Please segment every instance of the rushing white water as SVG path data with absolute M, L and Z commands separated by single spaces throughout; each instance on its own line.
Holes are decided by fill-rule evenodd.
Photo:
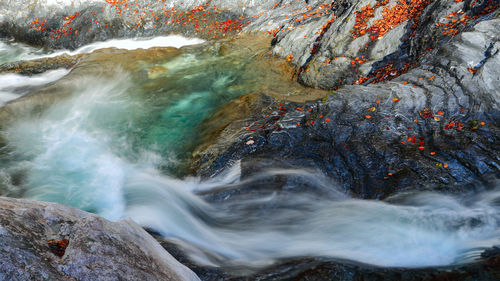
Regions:
M 198 38 L 189 38 L 178 35 L 168 35 L 149 38 L 115 39 L 105 41 L 95 42 L 81 47 L 76 50 L 72 51 L 67 50 L 53 51 L 46 50 L 25 45 L 20 43 L 12 42 L 0 41 L 0 64 L 6 62 L 12 61 L 37 59 L 47 57 L 53 57 L 63 55 L 75 55 L 85 53 L 89 53 L 99 49 L 110 48 L 116 48 L 129 50 L 142 49 L 146 49 L 154 47 L 171 47 L 180 48 L 186 46 L 200 44 L 206 41 Z
M 41 74 L 30 76 L 21 75 L 17 74 L 6 74 L 0 75 L 0 106 L 9 101 L 20 97 L 24 94 L 28 92 L 32 87 L 45 85 L 51 83 L 60 79 L 70 72 L 68 69 L 60 69 L 56 70 L 48 71 Z
M 205 183 L 193 178 L 181 180 L 164 175 L 158 168 L 166 158 L 145 148 L 140 149 L 131 145 L 129 131 L 147 135 L 144 128 L 136 128 L 136 121 L 150 113 L 143 100 L 129 93 L 130 86 L 126 76 L 111 81 L 92 79 L 92 83 L 82 83 L 74 96 L 53 105 L 41 115 L 18 120 L 3 131 L 3 136 L 7 142 L 8 161 L 1 170 L 2 182 L 9 182 L 13 169 L 25 174 L 25 198 L 59 202 L 97 213 L 109 219 L 130 217 L 145 227 L 149 227 L 168 237 L 178 239 L 192 256 L 201 263 L 263 266 L 279 258 L 298 256 L 326 256 L 348 259 L 383 266 L 407 266 L 411 267 L 443 265 L 466 261 L 479 248 L 500 243 L 500 190 L 486 191 L 469 198 L 454 197 L 432 193 L 421 193 L 393 199 L 389 202 L 353 199 L 339 191 L 335 185 L 311 171 L 297 170 L 274 170 L 239 183 L 239 167 L 235 166 L 223 177 Z M 228 194 L 227 203 L 213 204 L 206 202 L 198 193 L 206 193 L 257 187 L 262 184 L 262 180 L 276 176 L 294 178 L 283 191 L 269 192 L 262 196 L 238 199 L 233 202 Z M 285 192 L 293 189 L 294 182 L 304 182 L 323 191 L 321 197 L 310 193 Z M 181 100 L 166 109 L 177 113 L 185 102 Z M 184 100 L 203 99 L 208 93 L 187 95 Z
M 248 204 L 258 210 L 260 205 L 253 202 L 238 202 L 238 206 L 221 210 L 209 205 L 184 190 L 185 183 L 140 173 L 127 181 L 125 188 L 131 194 L 127 214 L 139 223 L 159 231 L 164 235 L 177 237 L 204 249 L 190 248 L 193 256 L 198 262 L 210 264 L 217 261 L 213 256 L 203 256 L 203 251 L 229 258 L 232 263 L 262 266 L 276 258 L 299 256 L 326 256 L 348 259 L 383 266 L 395 266 L 418 267 L 450 264 L 467 261 L 467 257 L 474 254 L 474 249 L 499 244 L 499 210 L 490 199 L 500 199 L 500 192 L 496 191 L 484 194 L 470 205 L 466 205 L 456 199 L 436 194 L 423 194 L 408 198 L 405 205 L 390 204 L 383 202 L 349 199 L 327 200 L 304 194 L 281 196 L 277 194 L 262 199 L 257 203 L 276 204 L 286 199 L 286 206 L 276 209 L 270 209 L 264 215 L 257 211 L 240 212 L 237 207 Z M 420 202 L 429 200 L 424 205 Z M 254 216 L 250 221 L 249 214 Z

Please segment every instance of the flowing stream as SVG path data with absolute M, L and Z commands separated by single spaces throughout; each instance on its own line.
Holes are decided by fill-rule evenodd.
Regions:
M 483 248 L 500 244 L 500 188 L 461 197 L 432 193 L 403 194 L 385 201 L 359 200 L 349 197 L 333 183 L 315 172 L 301 169 L 290 170 L 276 169 L 240 182 L 238 163 L 228 168 L 224 174 L 207 182 L 191 177 L 180 179 L 175 173 L 195 145 L 199 136 L 199 125 L 223 104 L 246 93 L 262 90 L 262 81 L 272 84 L 263 78 L 271 74 L 252 71 L 251 56 L 238 51 L 238 55 L 219 56 L 206 49 L 202 51 L 186 51 L 154 64 L 168 70 L 149 80 L 142 70 L 131 71 L 122 65 L 108 75 L 94 76 L 78 70 L 57 70 L 30 77 L 9 74 L 0 76 L 0 101 L 6 102 L 21 95 L 33 87 L 56 87 L 59 80 L 70 80 L 69 93 L 35 110 L 27 106 L 13 108 L 19 110 L 14 120 L 1 127 L 0 148 L 0 195 L 62 203 L 95 213 L 112 220 L 129 217 L 145 227 L 152 229 L 179 243 L 194 260 L 202 264 L 225 265 L 265 266 L 280 258 L 307 256 L 322 256 L 340 258 L 382 266 L 418 267 L 444 265 L 471 261 Z M 256 186 L 276 176 L 288 178 L 287 187 L 280 192 L 271 191 L 262 196 L 215 203 L 206 200 L 206 195 L 214 192 Z M 299 182 L 306 182 L 319 192 L 292 192 Z M 21 104 L 37 103 L 43 95 L 34 95 L 14 102 Z M 24 54 L 5 54 L 10 47 L 0 49 L 0 58 L 18 59 Z M 288 91 L 297 90 L 300 86 L 292 86 Z M 194 39 L 185 44 L 200 43 Z

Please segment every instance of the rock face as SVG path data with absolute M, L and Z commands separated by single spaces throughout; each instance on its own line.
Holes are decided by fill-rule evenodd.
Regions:
M 36 202 L 28 200 L 9 199 L 1 197 L 0 205 L 0 280 L 189 280 L 199 280 L 195 274 L 177 261 L 167 252 L 142 228 L 130 220 L 111 222 L 94 215 L 72 208 L 53 203 Z
M 206 23 L 210 25 L 225 21 L 229 18 L 236 20 L 240 17 L 249 13 L 253 15 L 273 6 L 272 2 L 262 5 L 261 1 L 248 1 L 247 10 L 241 9 L 239 4 L 233 1 L 213 1 L 199 0 L 177 1 L 151 1 L 147 0 L 129 1 L 101 1 L 95 0 L 89 1 L 77 0 L 35 1 L 31 0 L 15 1 L 8 0 L 0 2 L 0 36 L 12 37 L 19 41 L 35 45 L 56 48 L 66 48 L 73 49 L 91 42 L 107 40 L 113 38 L 118 38 L 161 35 L 174 32 L 194 35 L 193 22 L 184 25 L 180 20 L 195 14 L 200 16 L 199 25 Z M 211 33 L 200 33 L 197 37 L 211 38 L 216 32 Z M 229 28 L 229 24 L 225 24 L 220 30 Z M 217 7 L 217 12 L 211 10 L 211 7 Z M 231 24 L 230 30 L 238 26 Z M 218 33 L 216 37 L 222 37 L 222 33 Z M 190 14 L 185 14 L 188 10 Z M 210 8 L 206 7 L 211 4 Z
M 290 165 L 306 167 L 320 170 L 344 186 L 347 191 L 364 198 L 382 198 L 399 191 L 419 189 L 441 189 L 458 192 L 477 181 L 486 184 L 492 178 L 498 178 L 500 169 L 499 150 L 499 87 L 500 75 L 498 71 L 500 64 L 498 27 L 500 29 L 500 18 L 478 23 L 472 30 L 461 34 L 423 58 L 420 66 L 393 80 L 365 86 L 357 85 L 344 87 L 320 101 L 303 105 L 286 103 L 264 109 L 265 115 L 255 116 L 249 130 L 242 130 L 232 143 L 217 143 L 198 154 L 202 168 L 200 173 L 206 177 L 218 172 L 221 163 L 242 158 L 242 175 L 248 176 L 265 168 Z M 226 148 L 225 152 L 217 153 L 223 144 Z M 208 166 L 203 166 L 208 160 L 214 163 Z M 469 63 L 477 66 L 468 68 Z

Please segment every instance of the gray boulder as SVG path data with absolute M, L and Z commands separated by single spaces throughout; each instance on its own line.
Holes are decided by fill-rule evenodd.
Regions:
M 132 221 L 127 219 L 116 222 L 111 222 L 92 214 L 58 204 L 0 197 L 0 280 L 176 280 L 199 280 L 195 274 L 176 260 L 148 233 Z

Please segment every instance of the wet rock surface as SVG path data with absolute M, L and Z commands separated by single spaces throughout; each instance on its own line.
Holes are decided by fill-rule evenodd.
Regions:
M 199 280 L 193 272 L 179 263 L 167 252 L 146 232 L 140 226 L 129 220 L 111 222 L 97 216 L 69 207 L 53 203 L 36 202 L 28 200 L 11 199 L 2 197 L 0 201 L 0 254 L 2 258 L 0 265 L 0 280 Z
M 462 192 L 479 182 L 486 184 L 499 175 L 499 140 L 498 87 L 499 75 L 497 71 L 500 59 L 496 50 L 499 40 L 498 33 L 494 31 L 499 27 L 500 19 L 480 22 L 473 30 L 463 33 L 450 42 L 423 58 L 420 66 L 391 81 L 363 86 L 347 86 L 331 93 L 321 101 L 306 104 L 278 103 L 265 109 L 266 114 L 254 117 L 247 130 L 243 130 L 225 152 L 214 158 L 214 152 L 208 147 L 205 158 L 200 152 L 201 164 L 209 159 L 215 163 L 199 172 L 206 177 L 217 173 L 220 167 L 229 160 L 242 159 L 242 177 L 249 176 L 268 167 L 299 166 L 319 170 L 326 174 L 344 187 L 346 191 L 363 198 L 383 198 L 402 190 L 436 189 L 451 192 Z M 467 67 L 468 62 L 474 64 L 484 61 L 474 74 Z
M 206 155 L 207 151 L 213 155 L 222 154 L 229 147 L 225 144 L 230 144 L 234 138 L 243 132 L 248 120 L 246 119 L 250 116 L 262 113 L 262 109 L 270 105 L 273 100 L 264 94 L 255 93 L 242 96 L 225 105 L 212 116 L 208 120 L 204 121 L 201 127 L 203 137 L 200 141 L 201 145 L 199 145 L 193 153 L 193 158 L 192 169 L 195 171 L 209 167 L 213 162 L 210 161 L 215 158 Z M 204 162 L 202 168 L 199 162 L 201 157 L 200 153 L 202 153 L 204 158 L 209 160 L 208 162 Z
M 79 0 L 71 1 L 9 1 L 0 2 L 0 10 L 2 14 L 0 28 L 0 36 L 15 38 L 16 40 L 39 46 L 74 49 L 91 42 L 107 40 L 113 38 L 127 38 L 139 36 L 156 36 L 170 33 L 195 34 L 194 24 L 202 25 L 206 24 L 219 26 L 219 22 L 226 22 L 229 18 L 236 22 L 241 16 L 254 15 L 271 7 L 272 3 L 263 3 L 259 1 L 249 1 L 243 10 L 240 4 L 233 1 L 217 1 L 193 0 L 173 2 L 169 1 L 106 1 L 83 1 Z M 228 23 L 216 28 L 221 32 L 201 33 L 195 36 L 207 38 L 220 37 L 230 29 L 232 34 L 241 29 L 238 24 Z M 186 22 L 182 18 L 197 14 L 200 18 L 199 22 Z

